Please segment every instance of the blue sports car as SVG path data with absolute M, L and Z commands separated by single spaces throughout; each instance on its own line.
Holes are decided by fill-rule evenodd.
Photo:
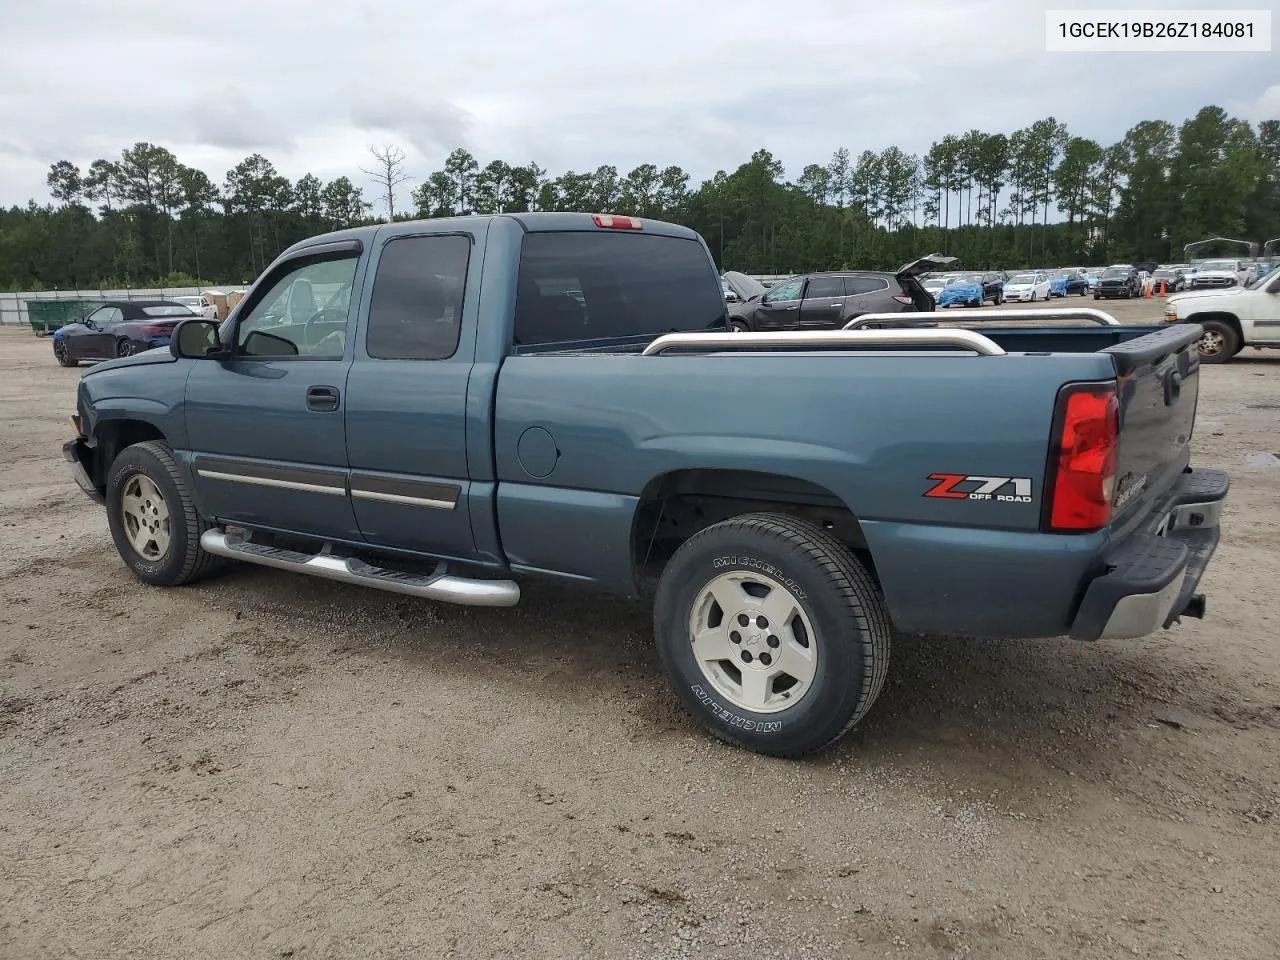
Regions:
M 998 304 L 1001 300 L 1001 285 L 996 274 L 964 274 L 953 280 L 936 293 L 936 302 L 939 309 L 950 306 L 961 305 L 981 307 L 986 299 L 991 299 Z
M 201 316 L 183 305 L 171 300 L 106 300 L 82 321 L 60 327 L 53 335 L 53 352 L 59 364 L 66 367 L 77 366 L 83 360 L 101 360 L 130 355 L 159 347 L 167 346 L 172 329 L 183 319 Z

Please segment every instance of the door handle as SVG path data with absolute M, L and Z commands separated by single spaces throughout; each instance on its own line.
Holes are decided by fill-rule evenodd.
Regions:
M 320 412 L 331 412 L 338 410 L 340 399 L 340 393 L 338 388 L 330 386 L 310 386 L 307 391 L 306 401 L 308 409 Z

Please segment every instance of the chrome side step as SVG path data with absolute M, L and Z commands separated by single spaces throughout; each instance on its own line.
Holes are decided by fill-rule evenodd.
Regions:
M 515 581 L 471 579 L 449 575 L 443 562 L 432 574 L 418 575 L 379 567 L 356 558 L 342 557 L 327 553 L 309 554 L 252 542 L 217 529 L 209 529 L 201 537 L 200 544 L 206 552 L 219 556 L 421 598 L 463 605 L 498 607 L 515 606 L 520 598 L 520 587 Z

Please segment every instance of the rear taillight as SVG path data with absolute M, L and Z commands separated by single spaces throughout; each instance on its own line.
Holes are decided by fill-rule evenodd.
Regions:
M 168 326 L 146 326 L 141 328 L 141 333 L 148 335 L 158 335 L 171 333 L 172 328 Z
M 910 296 L 902 295 L 894 295 L 893 299 L 901 304 L 910 305 L 914 302 Z
M 606 214 L 595 214 L 591 217 L 597 227 L 606 228 L 639 230 L 643 229 L 643 222 L 639 218 Z
M 1100 529 L 1110 522 L 1115 483 L 1116 457 L 1119 426 L 1118 402 L 1115 383 L 1067 385 L 1059 394 L 1054 422 L 1057 428 L 1050 460 L 1050 505 L 1048 511 L 1048 529 L 1057 532 L 1086 532 Z

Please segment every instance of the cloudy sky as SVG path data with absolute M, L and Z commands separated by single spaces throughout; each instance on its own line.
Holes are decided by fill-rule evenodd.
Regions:
M 51 161 L 69 159 L 83 167 L 140 139 L 159 143 L 221 183 L 227 169 L 250 152 L 262 152 L 288 177 L 350 175 L 363 186 L 370 143 L 398 143 L 408 152 L 407 172 L 421 180 L 460 144 L 485 161 L 538 162 L 553 173 L 614 163 L 623 172 L 642 162 L 682 165 L 697 180 L 740 163 L 763 144 L 794 174 L 807 162 L 825 162 L 840 145 L 857 152 L 895 144 L 917 153 L 946 133 L 976 128 L 1007 132 L 1050 114 L 1075 133 L 1111 143 L 1136 121 L 1155 117 L 1180 122 L 1210 102 L 1252 121 L 1280 117 L 1279 54 L 1046 54 L 1045 7 L 1103 8 L 1106 4 L 1005 0 L 255 0 L 106 0 L 6 2 L 0 48 L 0 204 L 47 199 L 44 178 Z M 1195 7 L 1169 0 L 1130 6 Z

